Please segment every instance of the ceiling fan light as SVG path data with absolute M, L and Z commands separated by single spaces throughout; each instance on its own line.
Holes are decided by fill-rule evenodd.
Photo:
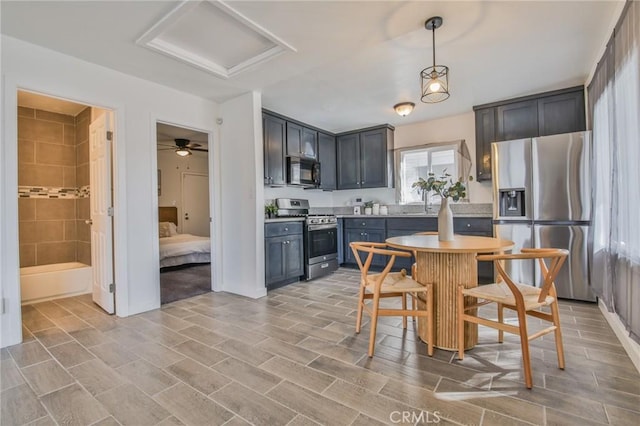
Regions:
M 398 115 L 402 116 L 403 117 L 409 115 L 413 110 L 415 106 L 416 105 L 412 102 L 404 102 L 394 105 L 394 109 Z
M 175 153 L 179 156 L 184 157 L 192 155 L 192 152 L 188 149 L 183 147 L 175 150 Z

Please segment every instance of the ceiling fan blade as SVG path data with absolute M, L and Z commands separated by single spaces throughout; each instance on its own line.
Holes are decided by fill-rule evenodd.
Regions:
M 192 148 L 197 148 L 201 146 L 201 144 L 191 142 L 187 144 L 186 147 L 190 148 L 194 149 Z
M 189 149 L 193 151 L 208 152 L 208 149 L 200 148 L 195 148 L 189 147 Z

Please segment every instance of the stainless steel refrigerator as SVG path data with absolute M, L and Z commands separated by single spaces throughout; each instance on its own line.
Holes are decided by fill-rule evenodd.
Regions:
M 590 290 L 587 252 L 589 229 L 591 225 L 591 132 L 580 132 L 492 143 L 493 209 L 494 234 L 498 237 L 509 239 L 516 243 L 515 252 L 524 247 L 543 247 L 566 248 L 571 254 L 556 279 L 557 295 L 562 298 L 587 301 L 597 300 Z M 541 285 L 541 273 L 537 264 L 532 261 L 512 262 L 509 272 L 515 280 Z

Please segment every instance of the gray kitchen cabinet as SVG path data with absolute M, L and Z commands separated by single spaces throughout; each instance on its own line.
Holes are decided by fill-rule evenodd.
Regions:
M 370 128 L 338 135 L 337 140 L 337 189 L 345 189 L 391 187 L 393 183 L 393 163 L 392 159 L 393 145 L 393 126 L 386 125 L 381 127 Z
M 385 219 L 371 218 L 364 218 L 358 219 L 352 218 L 344 219 L 344 263 L 353 265 L 357 264 L 352 250 L 349 245 L 352 242 L 384 242 L 386 238 L 385 223 Z M 386 256 L 374 255 L 372 266 L 382 266 L 386 265 Z
M 437 217 L 422 217 L 420 218 L 388 218 L 386 223 L 387 229 L 387 238 L 410 235 L 421 232 L 433 231 L 437 231 Z M 413 257 L 408 258 L 402 257 L 397 257 L 394 263 L 393 271 L 397 271 L 404 269 L 410 274 L 412 264 L 416 261 Z
M 287 121 L 286 126 L 286 155 L 288 156 L 301 157 L 313 159 L 317 159 L 317 131 L 308 128 L 296 123 Z
M 454 218 L 454 233 L 464 235 L 472 235 L 489 237 L 493 237 L 493 227 L 491 218 Z M 478 284 L 494 283 L 494 276 L 493 263 L 491 262 L 482 261 L 478 263 Z
M 337 189 L 336 174 L 336 140 L 335 136 L 320 132 L 318 132 L 318 160 L 320 163 L 321 170 L 320 174 L 321 178 L 320 189 L 329 191 Z
M 472 107 L 475 111 L 476 149 L 476 177 L 478 181 L 491 180 L 491 143 L 501 141 L 582 131 L 586 130 L 586 120 L 584 100 L 584 86 L 578 86 L 570 88 L 476 106 Z
M 263 113 L 263 135 L 264 185 L 282 185 L 286 184 L 284 146 L 286 131 L 286 123 L 283 119 L 267 114 Z
M 303 228 L 302 222 L 278 222 L 265 224 L 265 281 L 268 289 L 276 288 L 289 283 L 297 281 L 304 275 Z

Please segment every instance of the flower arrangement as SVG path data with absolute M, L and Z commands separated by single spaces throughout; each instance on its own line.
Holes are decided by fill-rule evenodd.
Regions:
M 270 218 L 273 217 L 275 217 L 278 211 L 278 207 L 273 203 L 270 203 L 265 205 L 265 215 Z
M 426 180 L 421 177 L 417 181 L 412 184 L 412 188 L 417 188 L 424 193 L 428 193 L 429 191 L 433 191 L 442 198 L 452 198 L 455 202 L 466 197 L 466 187 L 461 177 L 455 182 L 451 179 L 451 175 L 445 169 L 442 175 L 437 178 L 434 173 L 429 172 Z M 469 181 L 473 180 L 473 176 L 468 176 Z

